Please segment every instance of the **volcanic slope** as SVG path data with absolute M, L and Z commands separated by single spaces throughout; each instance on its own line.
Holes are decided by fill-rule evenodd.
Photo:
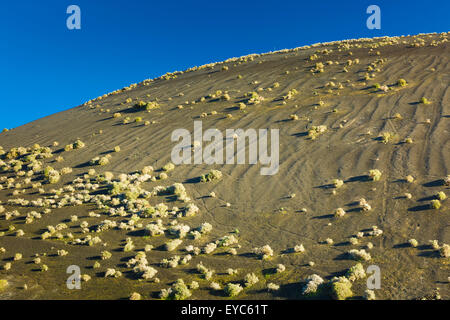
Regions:
M 448 33 L 399 37 L 351 40 L 320 44 L 265 54 L 256 54 L 168 74 L 105 95 L 72 109 L 49 116 L 0 134 L 0 267 L 0 279 L 4 280 L 0 293 L 1 299 L 116 299 L 139 295 L 144 299 L 222 299 L 230 295 L 237 299 L 289 299 L 371 297 L 366 291 L 367 266 L 377 265 L 381 273 L 381 288 L 374 291 L 377 299 L 449 298 L 449 236 L 450 77 Z M 175 128 L 193 131 L 195 121 L 202 121 L 203 129 L 279 129 L 279 171 L 273 175 L 261 175 L 262 164 L 184 164 L 171 166 L 171 153 L 176 143 L 170 139 Z M 79 265 L 82 276 L 81 290 L 71 290 L 66 287 L 67 267 Z M 314 273 L 324 279 L 317 289 L 306 279 Z

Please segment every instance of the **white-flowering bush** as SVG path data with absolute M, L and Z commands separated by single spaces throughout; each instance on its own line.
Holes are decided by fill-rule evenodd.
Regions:
M 316 274 L 312 274 L 305 279 L 305 284 L 302 289 L 302 294 L 305 295 L 312 294 L 316 293 L 318 288 L 324 281 L 320 276 Z
M 198 230 L 201 234 L 205 234 L 211 232 L 212 228 L 212 225 L 207 222 L 204 222 L 199 228 L 198 226 Z
M 277 273 L 281 273 L 285 271 L 286 269 L 286 267 L 282 264 L 278 264 L 276 270 Z
M 217 244 L 212 242 L 210 243 L 208 243 L 203 249 L 203 251 L 205 254 L 209 254 L 215 251 L 217 247 Z
M 179 263 L 181 258 L 178 256 L 176 255 L 172 257 L 167 259 L 168 258 L 163 259 L 160 263 L 161 267 L 170 268 L 175 268 L 177 267 Z
M 253 273 L 249 273 L 245 276 L 244 281 L 245 288 L 246 287 L 250 287 L 259 282 L 259 278 Z
M 176 249 L 182 242 L 183 241 L 179 239 L 175 239 L 166 243 L 164 247 L 166 251 L 172 251 Z
M 175 235 L 179 238 L 184 238 L 190 230 L 190 227 L 187 225 L 182 224 L 178 224 L 169 228 L 168 229 L 169 234 Z
M 160 293 L 160 298 L 163 299 L 184 300 L 188 298 L 192 295 L 191 291 L 189 289 L 182 279 L 178 279 L 173 285 L 171 288 L 166 289 L 162 289 Z
M 210 284 L 210 288 L 214 290 L 221 290 L 222 288 L 220 284 L 216 282 L 211 282 Z
M 203 275 L 206 280 L 209 280 L 212 276 L 214 274 L 214 270 L 210 269 L 209 269 L 205 266 L 204 266 L 202 262 L 201 262 L 197 264 L 196 268 L 199 273 Z
M 268 245 L 264 245 L 263 247 L 258 248 L 258 247 L 253 249 L 253 253 L 257 254 L 258 255 L 264 260 L 268 259 L 271 257 L 273 257 L 273 252 L 272 248 Z
M 371 180 L 376 181 L 380 180 L 382 174 L 380 170 L 376 169 L 371 169 L 373 170 L 369 170 L 368 176 Z
M 267 286 L 268 291 L 278 291 L 280 287 L 279 285 L 272 283 L 268 283 Z
M 167 163 L 166 165 L 164 165 L 162 169 L 167 172 L 171 171 L 175 169 L 175 165 L 172 163 L 171 162 Z
M 238 239 L 233 235 L 226 235 L 217 240 L 216 243 L 218 247 L 227 247 L 238 243 Z
M 333 184 L 335 188 L 339 188 L 343 186 L 344 185 L 344 181 L 339 179 L 333 179 L 332 184 Z
M 101 259 L 104 260 L 110 259 L 112 256 L 112 254 L 108 251 L 104 250 L 106 251 L 102 251 L 101 254 Z
M 126 241 L 126 243 L 123 249 L 124 252 L 128 252 L 133 250 L 135 247 L 135 246 L 132 240 L 130 239 L 132 238 L 127 238 Z
M 105 273 L 104 277 L 106 278 L 107 277 L 113 277 L 118 278 L 122 276 L 122 273 L 121 272 L 116 270 L 112 268 L 108 268 L 106 272 Z
M 65 250 L 62 249 L 57 251 L 58 256 L 65 256 L 69 253 Z
M 450 245 L 446 244 L 443 244 L 439 250 L 440 256 L 446 258 L 450 257 Z
M 334 216 L 337 217 L 341 217 L 345 216 L 346 213 L 344 209 L 342 208 L 337 208 L 334 212 Z
M 367 300 L 376 300 L 375 292 L 373 290 L 367 289 L 366 289 L 364 293 L 364 296 L 363 297 Z
M 358 263 L 347 270 L 346 277 L 351 281 L 355 281 L 359 279 L 362 279 L 366 277 L 366 273 L 362 264 L 360 263 Z
M 353 250 L 348 251 L 349 256 L 355 260 L 369 261 L 371 258 L 371 257 L 370 253 L 368 253 L 363 249 L 359 250 L 355 249 L 351 249 Z
M 236 269 L 228 268 L 226 272 L 227 272 L 228 275 L 234 275 L 238 273 L 238 270 Z
M 213 169 L 208 173 L 204 175 L 201 176 L 201 181 L 203 182 L 207 182 L 216 180 L 220 180 L 222 177 L 223 176 L 221 171 Z
M 228 283 L 224 288 L 224 293 L 229 297 L 234 297 L 238 295 L 243 289 L 241 285 L 239 284 Z
M 198 289 L 199 287 L 199 283 L 196 281 L 192 281 L 190 285 L 189 284 L 189 289 L 194 290 Z
M 195 205 L 193 203 L 189 203 L 186 207 L 183 215 L 187 217 L 193 216 L 197 214 L 199 212 L 199 208 Z
M 148 224 L 145 228 L 145 231 L 146 235 L 155 236 L 164 234 L 165 228 L 161 225 L 154 223 L 150 223 L 152 224 Z

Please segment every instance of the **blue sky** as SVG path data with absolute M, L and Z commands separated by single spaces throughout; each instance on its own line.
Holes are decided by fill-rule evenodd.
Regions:
M 337 1 L 324 0 L 320 1 L 250 1 L 240 0 L 214 1 L 192 0 L 188 1 L 102 0 L 28 0 L 14 1 L 8 0 L 0 3 L 0 81 L 1 107 L 0 128 L 13 128 L 47 115 L 74 107 L 90 99 L 147 78 L 153 78 L 168 72 L 253 53 L 259 53 L 321 42 L 353 38 L 449 31 L 450 1 L 357 0 Z M 381 7 L 381 30 L 369 30 L 366 26 L 366 9 L 371 3 Z M 73 4 L 81 8 L 81 30 L 68 30 L 66 26 L 67 7 Z

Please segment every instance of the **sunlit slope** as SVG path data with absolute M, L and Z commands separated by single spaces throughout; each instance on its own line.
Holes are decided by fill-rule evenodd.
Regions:
M 0 198 L 4 209 L 0 214 L 0 241 L 2 265 L 11 264 L 10 270 L 0 270 L 0 278 L 13 283 L 1 295 L 6 298 L 126 298 L 136 291 L 144 298 L 158 298 L 161 289 L 169 288 L 176 279 L 199 282 L 200 289 L 190 289 L 191 298 L 223 299 L 230 291 L 209 288 L 212 281 L 224 288 L 229 283 L 242 285 L 245 289 L 234 298 L 337 298 L 334 276 L 342 276 L 361 259 L 362 266 L 377 265 L 381 269 L 382 287 L 374 292 L 379 299 L 411 299 L 434 295 L 437 286 L 443 298 L 449 299 L 448 286 L 437 283 L 448 282 L 449 207 L 448 196 L 449 153 L 450 77 L 448 33 L 401 37 L 343 41 L 233 59 L 145 81 L 93 100 L 83 105 L 33 122 L 0 134 L 0 144 L 3 148 Z M 175 129 L 194 130 L 194 121 L 202 121 L 203 130 L 215 128 L 224 133 L 229 129 L 279 129 L 279 171 L 273 175 L 261 175 L 262 164 L 183 164 L 164 170 L 176 142 L 170 139 Z M 68 290 L 66 267 L 76 263 L 91 279 L 82 285 L 82 290 Z M 324 279 L 323 289 L 314 294 L 302 294 L 306 278 L 315 273 Z M 363 297 L 366 289 L 366 279 L 351 280 L 353 297 Z M 223 173 L 220 179 L 203 183 L 200 177 L 214 169 Z M 150 245 L 154 248 L 146 253 L 146 262 L 126 263 Z M 172 251 L 166 251 L 165 243 L 180 238 L 183 242 Z M 142 272 L 148 265 L 158 272 L 142 281 Z M 91 245 L 79 245 L 89 234 L 101 240 Z M 244 278 L 253 272 L 260 281 L 250 286 Z M 149 225 L 159 225 L 162 235 L 152 237 Z M 200 262 L 213 272 L 210 278 L 197 269 Z M 268 245 L 273 252 L 265 257 L 256 249 Z M 113 279 L 105 277 L 109 268 L 122 273 Z M 42 258 L 41 264 L 28 264 L 37 252 Z M 200 227 L 205 221 L 213 227 L 211 231 L 202 233 Z M 112 252 L 112 258 L 101 260 L 102 251 Z M 182 183 L 185 190 L 179 194 L 173 183 Z M 268 283 L 279 285 L 279 290 L 266 290 Z M 190 228 L 186 235 L 179 231 L 184 224 Z M 22 260 L 11 260 L 16 253 L 22 253 Z M 227 274 L 228 268 L 239 269 L 237 274 Z M 162 203 L 169 208 L 165 213 L 157 205 Z M 28 282 L 29 290 L 15 289 Z M 279 264 L 286 266 L 284 272 L 276 272 Z M 49 271 L 40 271 L 42 264 L 48 265 Z M 188 254 L 192 259 L 181 263 Z M 415 248 L 409 241 L 418 240 Z M 96 261 L 100 268 L 91 269 Z M 194 205 L 199 211 L 191 214 Z M 64 249 L 68 254 L 57 255 Z

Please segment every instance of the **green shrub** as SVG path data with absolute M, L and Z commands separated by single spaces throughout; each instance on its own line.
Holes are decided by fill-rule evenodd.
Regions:
M 430 102 L 427 98 L 423 97 L 422 97 L 420 101 L 420 103 L 424 104 L 426 105 L 431 104 L 431 100 Z
M 9 284 L 7 280 L 3 279 L 0 279 L 0 291 L 1 291 L 7 288 Z
M 331 296 L 333 299 L 340 300 L 344 300 L 348 298 L 353 296 L 353 292 L 351 290 L 352 285 L 351 281 L 344 277 L 340 277 L 338 278 L 334 278 L 331 283 L 330 286 L 330 290 Z
M 435 199 L 433 200 L 431 200 L 430 205 L 430 206 L 432 209 L 436 209 L 436 210 L 440 209 L 441 205 L 441 202 L 439 200 Z
M 405 79 L 400 79 L 397 81 L 397 85 L 401 87 L 403 87 L 407 85 L 407 83 Z

